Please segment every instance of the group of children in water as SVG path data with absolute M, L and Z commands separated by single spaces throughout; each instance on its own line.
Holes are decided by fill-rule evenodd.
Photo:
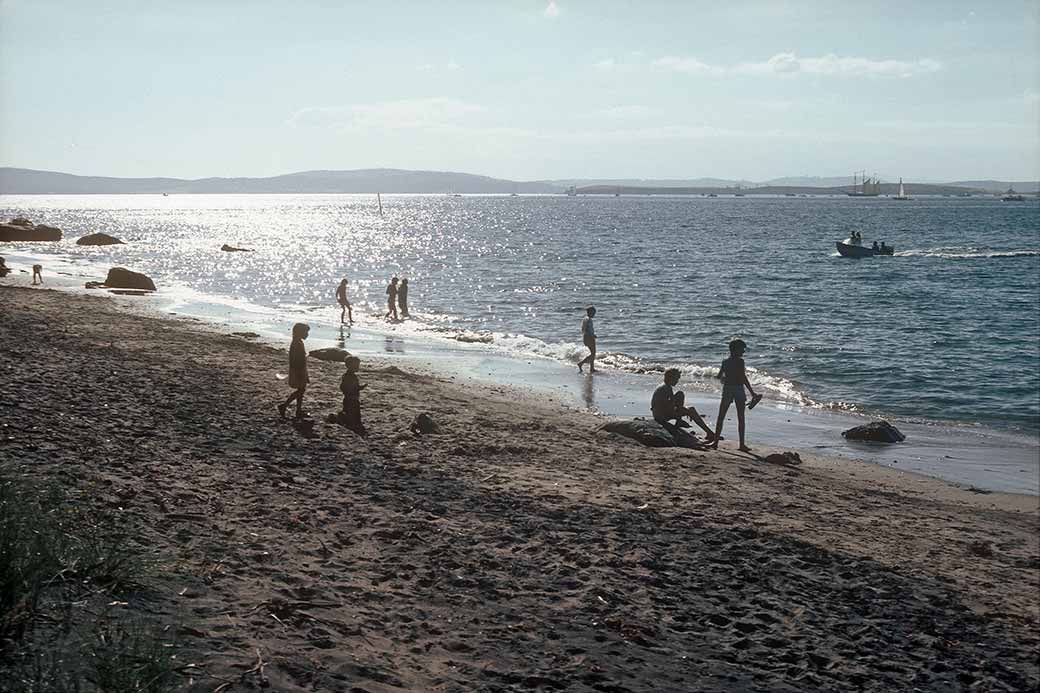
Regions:
M 674 391 L 682 372 L 676 368 L 668 368 L 664 374 L 664 383 L 654 391 L 651 401 L 651 411 L 654 419 L 678 440 L 685 434 L 680 430 L 690 426 L 683 418 L 688 417 L 705 432 L 707 446 L 716 450 L 721 436 L 724 420 L 730 406 L 736 406 L 740 451 L 751 452 L 746 443 L 745 409 L 754 409 L 763 396 L 755 393 L 747 376 L 743 356 L 748 347 L 742 339 L 734 339 L 729 344 L 729 357 L 723 360 L 717 376 L 724 384 L 715 429 L 711 429 L 693 406 L 686 406 L 684 392 Z M 307 354 L 304 344 L 310 329 L 306 323 L 295 323 L 292 329 L 292 340 L 289 352 L 289 369 L 288 384 L 293 391 L 278 407 L 280 415 L 284 417 L 289 406 L 295 401 L 295 417 L 300 420 L 305 416 L 302 410 L 303 400 L 309 380 L 307 365 Z M 366 386 L 359 383 L 360 359 L 351 355 L 345 359 L 345 372 L 340 381 L 343 403 L 340 422 L 363 437 L 366 433 L 361 419 L 360 392 Z M 596 339 L 593 321 L 597 310 L 590 305 L 586 310 L 587 316 L 582 322 L 583 341 L 590 351 L 589 355 L 578 364 L 579 372 L 587 362 L 591 372 L 595 372 Z M 345 278 L 336 295 L 345 299 Z M 748 403 L 745 387 L 752 396 Z M 350 307 L 348 302 L 343 311 L 348 311 Z M 396 284 L 396 276 L 390 286 Z

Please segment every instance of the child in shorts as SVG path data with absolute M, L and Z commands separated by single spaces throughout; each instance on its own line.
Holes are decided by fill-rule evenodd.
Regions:
M 736 405 L 737 410 L 739 441 L 739 451 L 750 452 L 745 440 L 745 409 L 746 401 L 745 386 L 752 395 L 752 401 L 748 408 L 753 408 L 762 397 L 755 393 L 747 377 L 743 357 L 748 345 L 743 340 L 735 339 L 729 343 L 730 356 L 722 362 L 717 377 L 723 381 L 723 391 L 714 434 L 715 438 L 709 446 L 717 449 L 725 417 L 731 403 Z

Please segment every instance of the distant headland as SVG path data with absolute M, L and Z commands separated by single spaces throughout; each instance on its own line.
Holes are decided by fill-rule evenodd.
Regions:
M 350 193 L 505 194 L 565 194 L 568 190 L 578 195 L 841 195 L 853 190 L 852 176 L 825 178 L 815 177 L 783 178 L 760 182 L 711 178 L 687 179 L 567 179 L 516 181 L 458 172 L 393 169 L 314 170 L 269 177 L 249 177 L 185 179 L 164 177 L 136 178 L 89 176 L 20 168 L 0 167 L 0 194 L 165 194 L 303 193 L 326 194 Z M 906 182 L 907 194 L 954 196 L 1001 193 L 1011 188 L 1020 193 L 1040 192 L 1040 181 L 969 180 L 938 184 Z M 880 195 L 896 194 L 899 183 L 882 180 Z

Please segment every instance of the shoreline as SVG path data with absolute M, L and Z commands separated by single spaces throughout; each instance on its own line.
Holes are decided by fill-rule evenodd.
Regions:
M 312 326 L 308 349 L 339 345 L 364 358 L 379 355 L 432 374 L 454 376 L 493 386 L 502 386 L 540 398 L 546 398 L 574 410 L 583 410 L 610 417 L 648 416 L 648 401 L 659 376 L 606 369 L 594 378 L 578 377 L 574 367 L 559 360 L 530 354 L 519 354 L 491 345 L 460 342 L 427 332 L 410 330 L 407 324 L 391 325 L 368 315 L 352 330 L 337 330 L 338 308 L 333 306 L 302 307 L 290 312 L 243 302 L 191 294 L 174 296 L 161 290 L 153 296 L 122 299 L 119 304 L 141 314 L 192 318 L 227 332 L 250 331 L 258 333 L 260 342 L 277 347 L 288 345 L 289 326 L 296 320 L 307 322 Z M 1040 495 L 1040 441 L 1024 433 L 955 422 L 916 422 L 891 419 L 908 437 L 902 444 L 884 445 L 844 441 L 840 431 L 879 418 L 860 414 L 817 409 L 767 397 L 748 417 L 749 443 L 753 448 L 782 447 L 858 461 L 932 477 L 969 489 Z M 59 266 L 61 274 L 50 273 L 53 287 L 79 296 L 98 293 L 83 288 L 81 280 L 102 278 L 82 272 L 85 268 L 72 263 Z M 686 388 L 687 397 L 711 425 L 718 405 L 718 394 Z M 732 409 L 724 429 L 724 437 L 736 437 L 736 423 Z M 28 284 L 28 275 L 17 277 L 12 273 L 5 284 Z
M 398 358 L 363 358 L 363 417 L 371 435 L 364 439 L 320 420 L 339 405 L 339 365 L 311 360 L 307 407 L 317 421 L 312 434 L 278 418 L 273 405 L 289 391 L 272 376 L 288 367 L 286 351 L 225 334 L 211 325 L 137 315 L 123 309 L 124 299 L 0 287 L 0 350 L 5 376 L 0 473 L 92 492 L 159 566 L 146 597 L 120 595 L 130 610 L 181 615 L 182 662 L 194 664 L 182 690 L 242 692 L 263 684 L 255 670 L 259 652 L 267 682 L 277 690 L 465 690 L 551 687 L 628 690 L 893 690 L 958 688 L 1027 689 L 1040 684 L 1037 591 L 1040 581 L 1037 498 L 1025 495 L 972 493 L 935 479 L 808 453 L 800 468 L 764 464 L 734 452 L 647 448 L 593 431 L 599 417 L 505 388 L 403 369 Z M 405 429 L 418 411 L 430 411 L 444 432 L 416 438 Z

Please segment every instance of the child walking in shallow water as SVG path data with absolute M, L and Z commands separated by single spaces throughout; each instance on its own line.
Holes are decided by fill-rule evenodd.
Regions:
M 750 451 L 746 444 L 745 437 L 745 410 L 746 396 L 744 388 L 752 394 L 752 400 L 748 408 L 753 408 L 762 397 L 755 393 L 746 375 L 745 365 L 742 357 L 748 345 L 742 340 L 736 339 L 729 343 L 730 357 L 723 361 L 717 377 L 723 381 L 723 391 L 714 434 L 715 439 L 709 446 L 717 449 L 725 416 L 730 404 L 734 403 L 737 409 L 738 427 L 740 450 L 746 452 Z
M 299 419 L 303 418 L 302 407 L 303 398 L 309 379 L 307 368 L 307 353 L 303 342 L 309 334 L 309 326 L 304 323 L 295 323 L 292 329 L 292 340 L 289 352 L 289 386 L 294 390 L 283 403 L 278 406 L 279 414 L 284 417 L 287 408 L 295 399 L 296 403 L 295 418 Z
M 354 356 L 349 356 L 345 361 L 346 371 L 342 377 L 340 387 L 343 397 L 343 414 L 346 421 L 346 426 L 362 437 L 367 433 L 361 419 L 359 394 L 366 386 L 359 383 L 358 372 L 360 365 L 360 359 Z

